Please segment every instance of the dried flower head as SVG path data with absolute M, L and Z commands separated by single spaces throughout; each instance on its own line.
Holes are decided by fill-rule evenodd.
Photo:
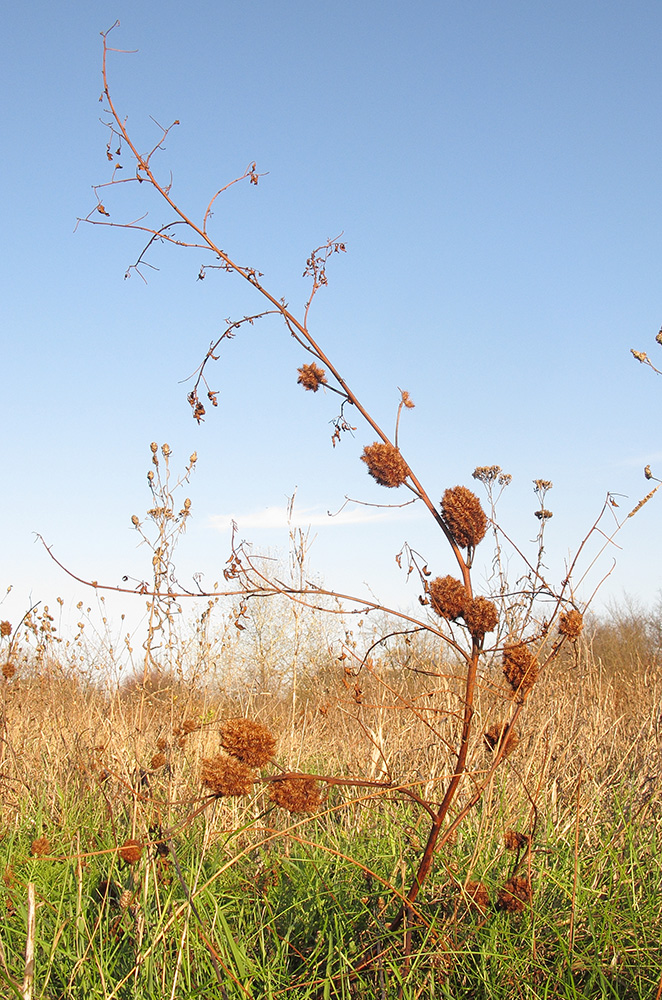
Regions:
M 513 690 L 521 700 L 525 698 L 533 686 L 538 676 L 538 664 L 536 658 L 531 652 L 527 644 L 523 642 L 511 643 L 504 647 L 502 657 L 504 676 Z
M 237 718 L 226 721 L 221 728 L 221 744 L 227 753 L 251 767 L 261 767 L 267 763 L 273 758 L 276 744 L 276 740 L 269 730 L 260 724 L 245 718 Z
M 498 904 L 501 909 L 511 913 L 521 913 L 531 903 L 532 897 L 531 883 L 526 876 L 513 876 L 507 880 L 502 888 L 498 891 Z
M 316 812 L 321 803 L 321 795 L 317 781 L 310 777 L 291 777 L 274 781 L 271 785 L 269 797 L 272 802 L 292 813 Z
M 516 748 L 520 742 L 520 738 L 517 732 L 511 729 L 507 734 L 504 741 L 504 734 L 507 728 L 507 723 L 502 723 L 498 724 L 493 724 L 484 734 L 484 741 L 488 750 L 493 751 L 499 748 L 503 742 L 503 757 L 510 755 Z
M 534 511 L 535 516 L 541 521 L 544 521 L 552 518 L 554 513 L 545 508 Z
M 181 732 L 186 735 L 190 734 L 200 728 L 199 724 L 196 720 L 192 719 L 185 719 L 182 723 L 181 728 Z
M 463 614 L 464 620 L 472 635 L 479 637 L 483 636 L 487 633 L 494 631 L 498 622 L 498 612 L 495 604 L 487 598 L 479 596 L 470 602 Z
M 2 673 L 5 679 L 9 680 L 16 674 L 16 669 L 15 664 L 8 660 L 2 667 Z
M 118 902 L 119 907 L 123 910 L 127 910 L 131 904 L 133 900 L 133 895 L 132 890 L 126 889 L 121 892 Z
M 470 881 L 465 884 L 464 890 L 469 902 L 471 909 L 484 913 L 489 908 L 489 893 L 487 887 L 481 882 Z
M 391 488 L 398 487 L 404 483 L 409 473 L 408 467 L 399 450 L 391 444 L 380 442 L 375 442 L 371 445 L 365 446 L 361 458 L 367 465 L 369 473 L 380 485 Z
M 315 363 L 304 365 L 298 369 L 299 377 L 296 382 L 302 385 L 306 390 L 310 391 L 317 392 L 321 384 L 326 384 L 325 370 L 319 367 Z
M 558 630 L 560 634 L 572 640 L 576 640 L 581 634 L 583 630 L 583 617 L 581 613 L 575 609 L 560 614 Z
M 531 839 L 530 835 L 524 834 L 518 831 L 511 829 L 505 830 L 504 839 L 504 845 L 506 850 L 519 852 L 530 845 Z
M 8 621 L 4 620 L 0 622 L 0 637 L 7 637 L 11 635 L 12 629 L 12 624 Z
M 157 747 L 159 751 L 164 751 L 168 745 L 168 740 L 164 737 L 160 737 L 157 741 Z
M 403 405 L 407 408 L 415 408 L 415 404 L 411 399 L 409 392 L 405 390 L 401 390 L 401 401 Z
M 151 760 L 151 765 L 150 765 L 153 770 L 156 770 L 162 767 L 166 764 L 167 760 L 166 756 L 161 752 L 154 754 Z
M 43 857 L 51 854 L 51 850 L 52 850 L 50 841 L 43 836 L 32 841 L 31 848 L 31 855 L 35 857 Z
M 441 578 L 437 577 L 428 584 L 428 591 L 432 608 L 440 617 L 450 620 L 463 616 L 470 599 L 464 585 L 458 580 L 450 576 Z
M 232 757 L 223 755 L 218 755 L 213 758 L 202 760 L 201 777 L 202 783 L 209 788 L 215 796 L 242 796 L 250 793 L 254 783 L 254 775 L 247 765 Z
M 487 519 L 477 496 L 464 486 L 456 486 L 446 490 L 441 500 L 441 508 L 444 519 L 455 541 L 461 548 L 474 547 L 482 540 L 485 535 L 487 527 Z
M 135 864 L 140 860 L 143 849 L 142 844 L 137 839 L 128 839 L 119 847 L 119 855 L 125 862 L 131 865 Z

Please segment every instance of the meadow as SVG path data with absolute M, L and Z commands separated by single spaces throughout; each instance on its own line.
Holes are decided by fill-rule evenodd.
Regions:
M 537 680 L 514 748 L 494 772 L 480 801 L 438 853 L 406 927 L 388 927 L 414 872 L 426 833 L 424 815 L 402 789 L 412 789 L 431 802 L 448 777 L 449 755 L 423 722 L 430 712 L 448 712 L 460 689 L 452 660 L 432 695 L 420 672 L 440 667 L 427 638 L 394 640 L 356 681 L 324 642 L 319 611 L 298 618 L 299 642 L 293 654 L 287 604 L 251 618 L 238 633 L 233 615 L 209 609 L 171 640 L 171 669 L 159 676 L 111 675 L 113 653 L 102 635 L 58 643 L 52 614 L 32 612 L 5 661 L 2 689 L 2 765 L 0 974 L 7 997 L 61 998 L 266 997 L 616 997 L 659 998 L 662 963 L 660 901 L 660 615 L 630 608 L 588 623 L 583 635 Z M 244 793 L 210 787 L 209 762 L 232 745 L 232 719 L 252 720 L 275 737 L 275 751 Z M 484 738 L 492 710 L 496 677 L 488 667 L 480 678 L 470 780 L 489 768 L 490 750 Z M 303 799 L 274 794 L 273 774 L 309 774 Z M 34 921 L 34 964 L 26 969 L 26 942 Z

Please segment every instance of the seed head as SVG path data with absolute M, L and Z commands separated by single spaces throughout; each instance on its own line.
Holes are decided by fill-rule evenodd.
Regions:
M 538 662 L 526 643 L 520 642 L 506 645 L 503 650 L 502 660 L 503 664 L 503 672 L 507 681 L 520 700 L 524 700 L 538 678 Z
M 31 848 L 31 855 L 35 857 L 43 857 L 51 854 L 51 850 L 52 850 L 50 841 L 46 837 L 41 837 L 32 841 Z
M 479 882 L 470 881 L 465 884 L 465 892 L 470 904 L 471 909 L 484 913 L 489 908 L 489 893 L 487 888 L 483 883 Z
M 468 594 L 463 584 L 458 580 L 450 576 L 441 578 L 437 577 L 428 584 L 428 590 L 432 608 L 440 617 L 450 620 L 463 616 L 469 602 Z
M 491 726 L 484 734 L 484 741 L 488 750 L 491 752 L 499 748 L 502 743 L 507 726 L 507 723 L 498 723 Z M 503 744 L 503 757 L 506 757 L 514 751 L 519 743 L 520 738 L 517 732 L 511 729 L 508 733 Z
M 316 364 L 312 363 L 303 366 L 298 369 L 299 376 L 297 383 L 302 385 L 306 390 L 310 391 L 317 392 L 321 384 L 326 384 L 325 370 L 319 367 Z
M 7 637 L 11 635 L 12 629 L 12 624 L 8 621 L 4 620 L 0 622 L 0 637 Z
M 507 850 L 515 852 L 516 851 L 520 851 L 530 845 L 531 839 L 530 835 L 527 835 L 512 829 L 505 830 L 504 839 L 504 845 Z
M 583 630 L 583 617 L 581 613 L 574 608 L 566 612 L 563 612 L 560 616 L 558 629 L 560 634 L 574 641 L 580 636 Z
M 269 797 L 272 802 L 292 813 L 316 812 L 321 803 L 321 796 L 318 784 L 314 778 L 306 777 L 292 777 L 274 781 L 271 785 Z
M 202 760 L 201 777 L 202 783 L 210 789 L 213 794 L 219 797 L 224 796 L 242 796 L 250 793 L 254 783 L 254 777 L 252 771 L 244 763 L 231 757 L 223 755 L 218 755 L 213 758 Z
M 380 485 L 391 488 L 401 486 L 405 481 L 409 473 L 409 469 L 399 450 L 392 445 L 382 442 L 375 442 L 364 448 L 361 460 L 367 464 L 369 473 Z
M 2 668 L 2 673 L 5 679 L 9 680 L 16 674 L 16 669 L 15 664 L 8 660 L 9 661 L 5 662 Z
M 143 847 L 139 840 L 132 839 L 128 839 L 119 847 L 119 855 L 125 862 L 131 865 L 136 864 L 141 858 Z
M 441 508 L 444 519 L 455 541 L 461 548 L 474 547 L 483 539 L 487 528 L 487 519 L 477 496 L 464 486 L 456 486 L 445 491 L 441 503 Z
M 226 721 L 221 728 L 221 744 L 227 753 L 244 763 L 252 767 L 261 767 L 267 763 L 273 758 L 276 744 L 276 740 L 269 730 L 260 724 L 245 718 L 237 718 Z
M 507 880 L 502 888 L 498 891 L 498 902 L 499 908 L 511 913 L 520 913 L 531 903 L 532 895 L 532 890 L 530 880 L 525 876 L 513 876 Z
M 498 622 L 498 612 L 495 604 L 485 597 L 479 596 L 470 602 L 463 615 L 465 622 L 473 636 L 480 637 L 484 636 L 486 633 L 494 631 Z
M 161 752 L 154 755 L 151 760 L 151 768 L 155 770 L 159 769 L 165 765 L 167 761 L 166 755 Z

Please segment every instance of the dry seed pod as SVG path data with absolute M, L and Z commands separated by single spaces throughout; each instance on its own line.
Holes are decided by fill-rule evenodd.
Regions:
M 463 615 L 469 601 L 467 591 L 460 581 L 450 576 L 441 578 L 437 577 L 428 584 L 428 591 L 432 608 L 440 617 L 450 620 L 457 618 Z
M 155 770 L 159 769 L 165 765 L 167 761 L 166 755 L 160 752 L 152 757 L 150 765 L 151 769 Z
M 276 741 L 274 737 L 268 729 L 260 724 L 245 718 L 230 719 L 221 726 L 221 744 L 227 753 L 244 763 L 252 767 L 261 767 L 270 761 L 274 756 Z
M 320 385 L 326 384 L 325 370 L 319 367 L 316 364 L 312 363 L 303 366 L 298 369 L 299 377 L 296 382 L 302 385 L 306 390 L 316 392 L 318 391 Z
M 125 862 L 131 865 L 136 864 L 141 858 L 143 847 L 139 840 L 132 839 L 128 839 L 119 847 L 119 855 Z
M 575 609 L 560 614 L 558 630 L 560 634 L 572 640 L 577 639 L 581 634 L 583 630 L 583 617 L 580 612 Z
M 272 802 L 292 813 L 315 812 L 321 804 L 321 796 L 318 784 L 314 778 L 306 777 L 291 777 L 271 782 L 269 797 Z
M 218 755 L 213 758 L 202 760 L 201 777 L 202 782 L 215 796 L 242 796 L 250 793 L 254 783 L 254 776 L 251 770 L 240 761 L 226 755 Z
M 487 519 L 477 496 L 464 486 L 456 486 L 445 491 L 441 503 L 441 510 L 445 521 L 455 541 L 461 548 L 474 547 L 483 539 L 487 528 Z
M 513 876 L 507 880 L 502 888 L 498 891 L 498 904 L 500 909 L 513 913 L 521 913 L 532 900 L 532 891 L 531 884 L 528 878 L 524 876 Z
M 512 829 L 507 829 L 504 834 L 504 845 L 506 850 L 513 851 L 520 851 L 529 846 L 531 841 L 531 836 Z
M 531 652 L 527 644 L 522 642 L 518 642 L 504 646 L 502 658 L 504 675 L 509 684 L 520 700 L 524 700 L 538 678 L 538 664 L 536 658 Z
M 489 893 L 486 886 L 480 882 L 468 881 L 465 886 L 464 889 L 469 901 L 471 909 L 484 913 L 489 908 Z
M 498 614 L 496 606 L 493 602 L 484 597 L 478 597 L 471 601 L 469 605 L 463 614 L 465 622 L 473 636 L 481 637 L 490 632 L 494 631 L 498 622 Z
M 2 672 L 3 676 L 8 680 L 14 676 L 16 672 L 16 667 L 11 661 L 7 661 L 4 665 L 3 663 Z
M 361 460 L 367 464 L 370 475 L 381 485 L 391 488 L 401 486 L 405 481 L 409 473 L 408 467 L 399 450 L 389 443 L 375 442 L 364 448 Z
M 4 620 L 0 622 L 0 637 L 7 637 L 11 635 L 12 629 L 12 624 L 8 621 Z
M 43 857 L 51 854 L 51 844 L 49 840 L 43 836 L 34 840 L 31 845 L 31 855 L 35 857 Z

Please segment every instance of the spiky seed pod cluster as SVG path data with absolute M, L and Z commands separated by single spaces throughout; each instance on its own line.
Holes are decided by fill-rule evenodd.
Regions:
M 463 614 L 464 620 L 472 635 L 476 637 L 481 637 L 490 632 L 494 631 L 498 622 L 498 612 L 495 604 L 487 598 L 479 596 L 471 601 Z
M 487 519 L 477 496 L 464 486 L 456 486 L 445 490 L 441 503 L 441 509 L 443 517 L 455 541 L 460 548 L 475 547 L 484 538 L 487 528 Z
M 274 756 L 276 741 L 274 737 L 268 729 L 260 724 L 245 718 L 237 718 L 226 721 L 221 728 L 221 744 L 228 754 L 236 758 L 243 763 L 252 767 L 261 767 L 270 761 Z
M 302 385 L 308 391 L 317 392 L 320 385 L 326 384 L 325 370 L 319 367 L 315 363 L 304 365 L 298 369 L 299 377 L 296 382 Z
M 380 442 L 365 446 L 361 458 L 367 465 L 369 473 L 380 485 L 391 488 L 398 487 L 404 483 L 409 473 L 408 467 L 399 450 L 390 443 Z
M 531 903 L 532 897 L 532 890 L 530 880 L 525 876 L 513 876 L 506 881 L 498 893 L 498 904 L 501 909 L 511 913 L 521 913 Z
M 31 848 L 31 855 L 35 857 L 43 857 L 51 854 L 51 844 L 49 840 L 43 836 L 32 841 Z
M 164 766 L 168 762 L 165 754 L 161 752 L 157 752 L 151 759 L 150 766 L 152 770 L 157 770 Z
M 470 881 L 466 883 L 465 892 L 470 904 L 471 908 L 483 913 L 489 908 L 489 893 L 487 887 L 481 882 Z
M 504 675 L 509 684 L 520 700 L 524 699 L 530 691 L 538 677 L 538 664 L 536 658 L 531 652 L 527 644 L 523 642 L 508 644 L 504 647 L 502 657 Z
M 0 622 L 0 637 L 7 637 L 11 635 L 12 629 L 12 624 L 8 621 L 4 620 Z
M 5 679 L 9 680 L 15 675 L 16 671 L 16 666 L 9 660 L 4 663 L 2 669 L 2 673 Z
M 125 862 L 131 865 L 136 864 L 141 858 L 143 847 L 139 840 L 132 839 L 128 839 L 119 847 L 119 855 Z
M 575 609 L 568 610 L 560 615 L 558 628 L 559 634 L 573 640 L 577 639 L 581 634 L 583 630 L 583 617 L 580 612 Z
M 438 577 L 428 583 L 428 591 L 432 608 L 439 616 L 448 620 L 452 620 L 464 615 L 465 610 L 470 601 L 466 588 L 460 581 L 450 576 L 446 576 L 442 578 Z
M 254 774 L 247 765 L 232 757 L 224 755 L 218 755 L 212 758 L 202 759 L 201 776 L 202 783 L 216 796 L 241 796 L 250 794 L 254 783 Z
M 507 829 L 504 834 L 504 848 L 509 851 L 518 852 L 529 846 L 531 842 L 531 836 L 512 829 Z
M 488 750 L 493 751 L 497 750 L 502 743 L 507 726 L 507 723 L 498 723 L 492 725 L 484 734 L 484 741 Z M 503 744 L 503 757 L 506 757 L 514 751 L 520 742 L 520 738 L 517 732 L 511 729 L 505 737 L 505 741 Z
M 315 812 L 321 804 L 321 795 L 317 781 L 310 777 L 290 777 L 274 781 L 271 785 L 269 797 L 272 802 L 292 813 L 298 813 Z

